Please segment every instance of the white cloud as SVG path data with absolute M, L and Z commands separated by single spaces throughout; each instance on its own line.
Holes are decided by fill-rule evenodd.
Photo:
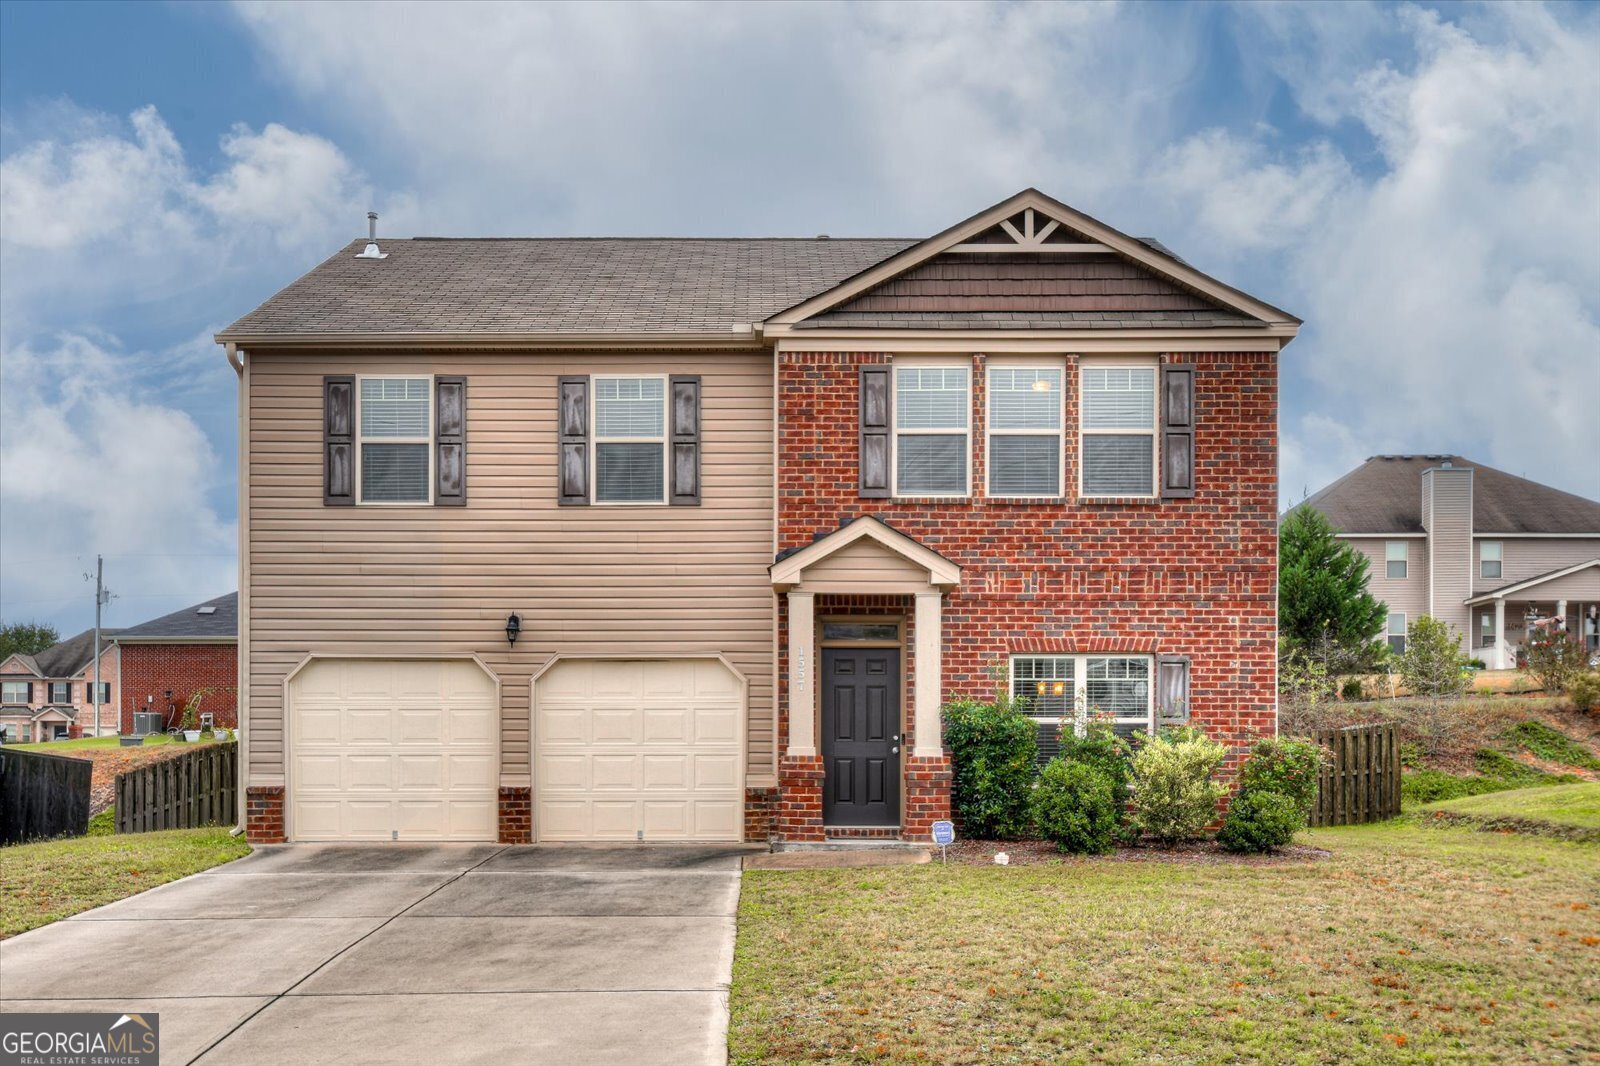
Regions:
M 100 552 L 107 556 L 108 584 L 120 597 L 107 612 L 106 625 L 131 624 L 236 587 L 235 527 L 219 515 L 207 496 L 229 477 L 229 467 L 191 416 L 156 401 L 128 370 L 138 362 L 115 350 L 109 339 L 70 334 L 55 338 L 46 346 L 9 346 L 1 359 L 6 416 L 0 422 L 0 555 L 5 619 L 69 617 L 80 621 L 93 602 L 80 577 Z
M 1364 172 L 1325 142 L 1285 159 L 1266 142 L 1212 130 L 1186 140 L 1167 155 L 1179 163 L 1166 187 L 1190 208 L 1215 248 L 1271 252 L 1297 291 L 1286 301 L 1309 321 L 1303 338 L 1286 351 L 1287 385 L 1313 390 L 1312 416 L 1287 421 L 1284 437 L 1284 496 L 1327 482 L 1330 452 L 1343 464 L 1381 451 L 1456 452 L 1568 489 L 1600 497 L 1600 467 L 1594 436 L 1600 393 L 1600 94 L 1600 34 L 1593 23 L 1565 28 L 1539 9 L 1507 8 L 1505 18 L 1469 28 L 1445 22 L 1435 13 L 1406 9 L 1396 16 L 1415 46 L 1415 68 L 1406 72 L 1385 61 L 1348 74 L 1344 94 L 1313 93 L 1306 106 L 1323 117 L 1360 123 L 1381 150 L 1381 164 Z

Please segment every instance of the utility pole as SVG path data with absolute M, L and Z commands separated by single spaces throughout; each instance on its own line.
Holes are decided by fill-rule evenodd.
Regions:
M 99 738 L 101 711 L 100 699 L 102 686 L 100 673 L 101 621 L 102 606 L 110 599 L 103 585 L 103 556 L 97 555 L 95 620 L 93 642 L 93 683 L 89 703 L 93 717 L 93 735 Z

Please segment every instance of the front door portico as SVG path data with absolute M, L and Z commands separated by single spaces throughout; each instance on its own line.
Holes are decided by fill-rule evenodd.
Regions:
M 900 669 L 898 648 L 824 648 L 822 655 L 822 756 L 824 765 L 823 820 L 828 827 L 867 827 L 898 826 L 900 813 Z

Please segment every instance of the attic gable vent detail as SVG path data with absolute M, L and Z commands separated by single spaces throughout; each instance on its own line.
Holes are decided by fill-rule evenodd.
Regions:
M 1001 221 L 998 226 L 979 235 L 971 241 L 954 245 L 947 250 L 951 252 L 988 254 L 1089 253 L 1112 253 L 1113 249 L 1102 243 L 1086 241 L 1035 209 L 1028 208 L 1015 216 Z

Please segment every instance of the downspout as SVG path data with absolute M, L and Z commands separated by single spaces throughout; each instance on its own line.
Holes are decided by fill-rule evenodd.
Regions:
M 237 520 L 239 525 L 239 577 L 238 604 L 236 722 L 237 728 L 238 782 L 237 821 L 229 836 L 237 837 L 246 833 L 248 812 L 249 748 L 248 735 L 248 690 L 246 682 L 248 674 L 248 587 L 247 583 L 248 517 L 247 473 L 248 467 L 247 383 L 243 355 L 234 342 L 224 344 L 226 357 L 239 379 L 238 408 L 238 447 L 239 451 Z

